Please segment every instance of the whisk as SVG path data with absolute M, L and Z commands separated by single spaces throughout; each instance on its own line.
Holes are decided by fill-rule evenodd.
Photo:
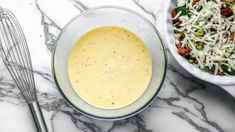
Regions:
M 35 122 L 38 132 L 48 132 L 42 113 L 37 100 L 35 85 L 31 60 L 29 51 L 25 37 L 21 28 L 16 18 L 12 12 L 7 9 L 1 8 L 0 6 L 0 55 L 3 61 L 14 81 L 17 86 L 20 90 L 23 96 L 28 104 Z

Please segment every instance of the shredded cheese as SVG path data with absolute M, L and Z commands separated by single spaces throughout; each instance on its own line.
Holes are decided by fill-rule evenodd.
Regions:
M 187 43 L 190 45 L 191 49 L 190 55 L 195 58 L 196 58 L 197 62 L 196 66 L 203 69 L 204 67 L 215 68 L 214 73 L 215 75 L 219 72 L 223 72 L 222 65 L 228 66 L 228 70 L 235 69 L 235 39 L 230 39 L 232 38 L 228 37 L 235 33 L 235 16 L 233 15 L 229 17 L 223 17 L 221 14 L 221 9 L 224 4 L 224 2 L 220 0 L 202 0 L 198 1 L 195 5 L 192 4 L 192 0 L 188 3 L 187 0 L 178 0 L 177 6 L 183 6 L 190 10 L 191 15 L 190 17 L 186 15 L 179 15 L 183 12 L 178 12 L 174 19 L 178 18 L 181 22 L 179 25 L 175 24 L 173 29 L 178 32 L 183 32 L 186 36 L 181 40 L 183 48 Z M 204 43 L 204 49 L 202 50 L 197 49 L 193 43 L 197 41 Z M 193 33 L 199 29 L 203 29 L 204 33 L 203 36 L 197 36 Z

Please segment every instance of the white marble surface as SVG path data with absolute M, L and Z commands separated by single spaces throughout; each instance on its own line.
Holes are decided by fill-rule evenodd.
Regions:
M 82 131 L 89 132 L 149 132 L 153 131 L 160 132 L 235 132 L 235 99 L 219 87 L 200 81 L 189 75 L 169 56 L 169 63 L 167 76 L 162 89 L 154 103 L 143 112 L 136 116 L 129 119 L 112 122 L 99 121 L 88 118 L 78 113 L 70 107 L 60 95 L 55 87 L 51 73 L 50 65 L 51 63 L 51 52 L 55 45 L 55 41 L 61 29 L 72 17 L 89 8 L 102 5 L 114 5 L 123 6 L 134 10 L 144 15 L 155 24 L 159 31 L 163 34 L 164 11 L 169 0 L 19 0 L 0 0 L 0 6 L 7 8 L 13 11 L 21 24 L 27 39 L 32 57 L 38 95 L 40 104 L 43 109 L 43 112 L 46 118 L 46 122 L 51 132 L 78 132 Z M 29 110 L 19 91 L 13 82 L 1 61 L 0 62 L 0 132 L 36 132 Z

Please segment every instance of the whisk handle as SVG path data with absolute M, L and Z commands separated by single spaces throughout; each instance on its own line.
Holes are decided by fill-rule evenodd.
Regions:
M 45 121 L 43 117 L 43 115 L 40 107 L 38 103 L 38 101 L 34 101 L 34 102 L 29 103 L 29 106 L 34 120 L 37 128 L 38 130 L 38 132 L 48 132 L 47 125 L 46 127 Z

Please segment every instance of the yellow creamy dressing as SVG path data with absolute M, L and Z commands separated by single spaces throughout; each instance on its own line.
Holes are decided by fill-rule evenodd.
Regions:
M 141 96 L 146 89 L 150 81 L 152 73 L 152 63 L 150 55 L 143 41 L 137 36 L 133 33 L 123 28 L 115 26 L 106 26 L 102 27 L 96 28 L 86 33 L 77 41 L 75 45 L 72 49 L 69 57 L 68 64 L 68 75 L 72 86 L 76 92 L 83 100 L 92 105 L 101 108 L 111 109 L 123 107 L 133 102 Z

